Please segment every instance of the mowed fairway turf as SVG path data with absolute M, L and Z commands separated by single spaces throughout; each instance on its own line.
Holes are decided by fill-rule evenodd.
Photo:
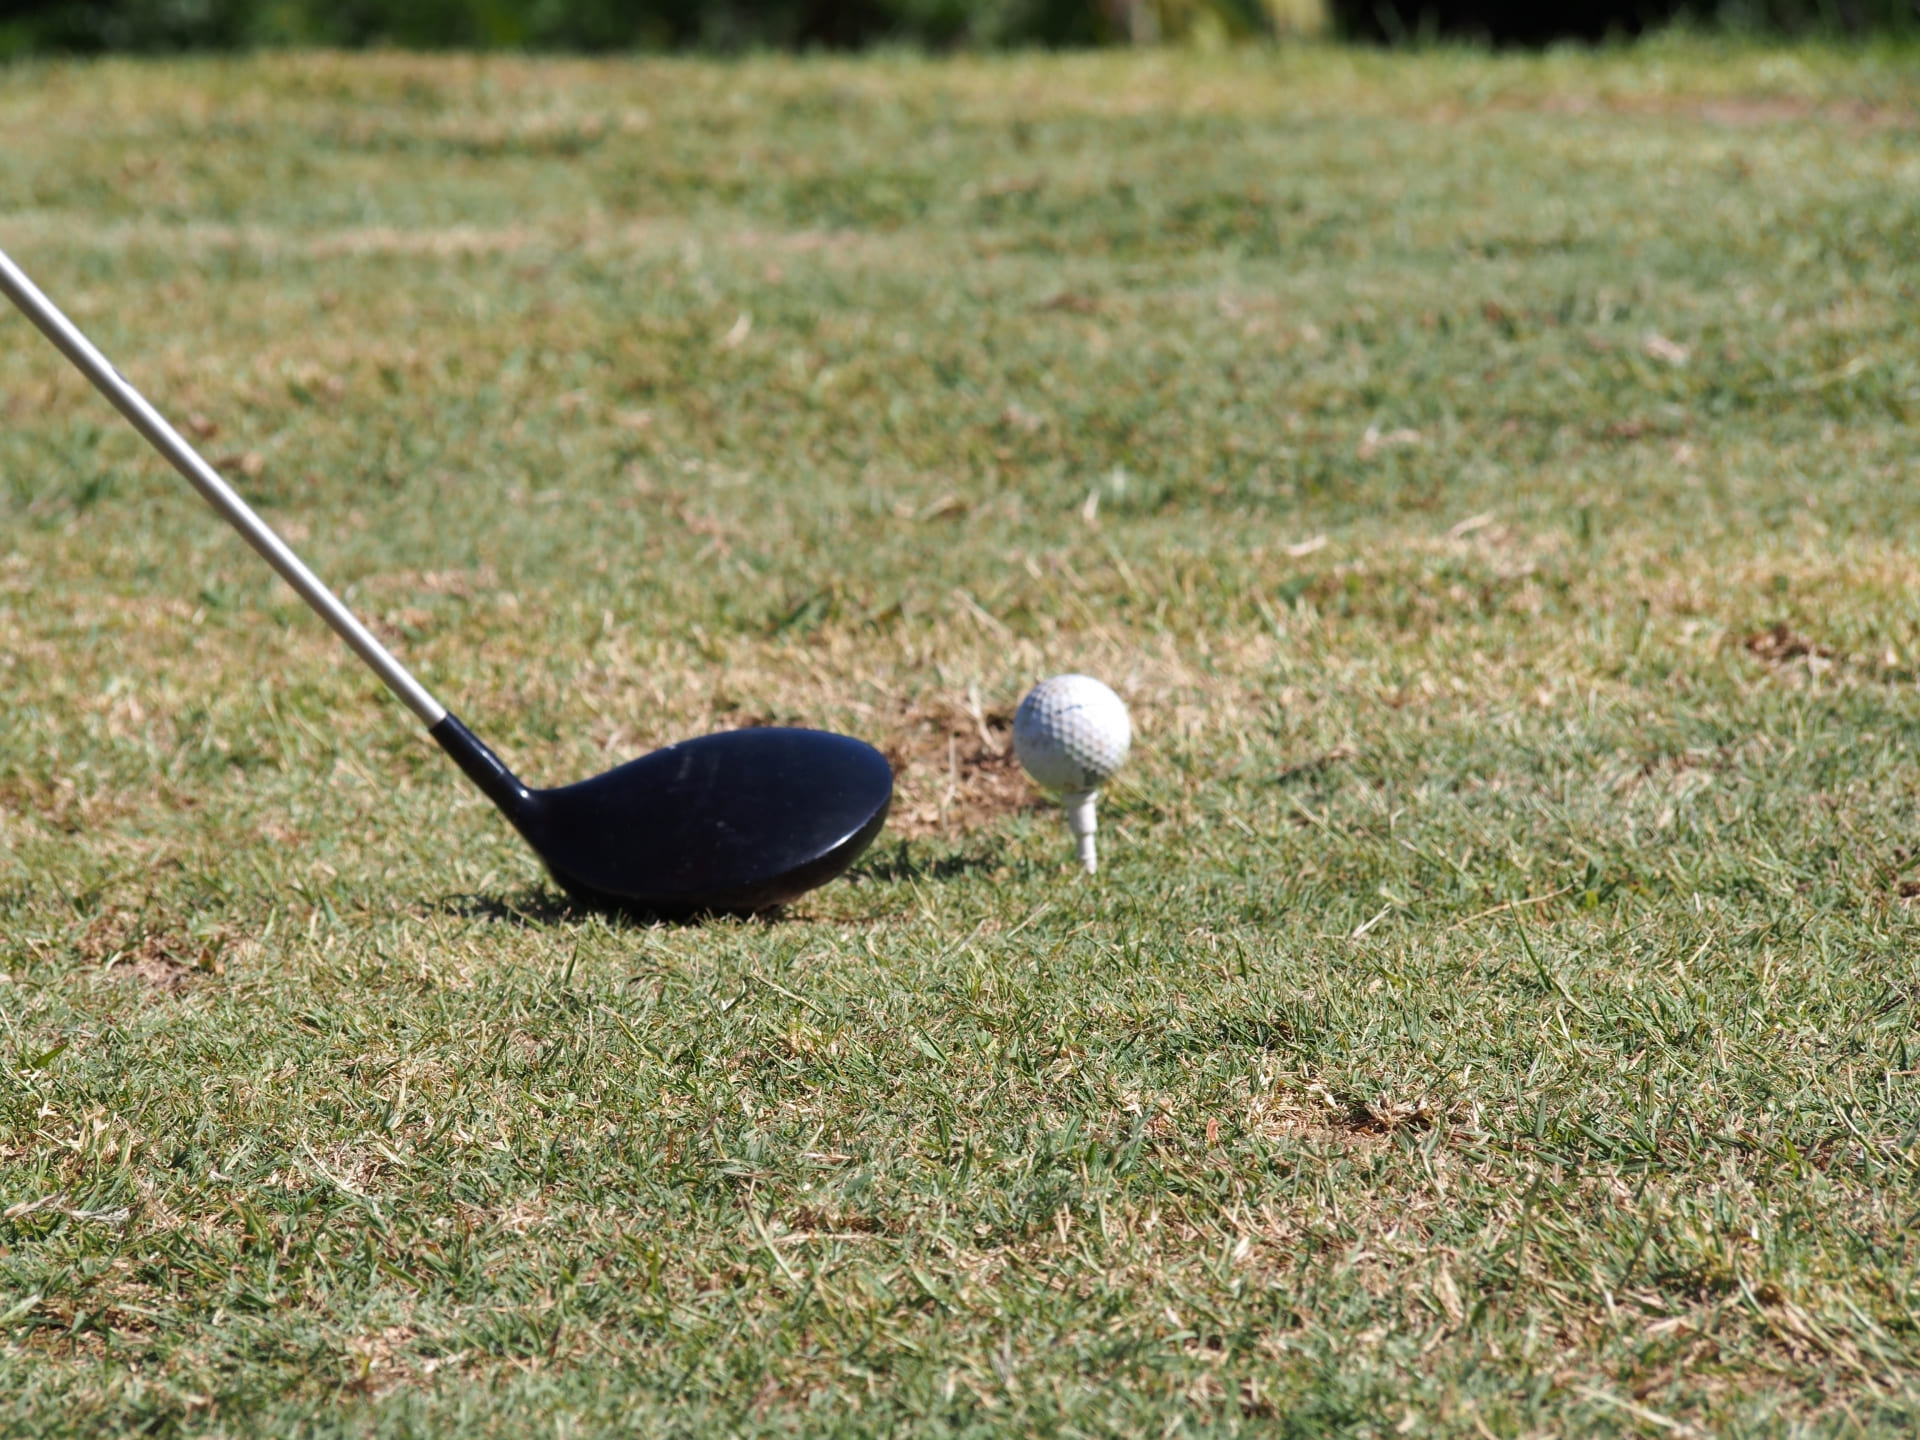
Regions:
M 1719 50 L 1678 43 L 1598 56 L 1271 54 L 704 64 L 337 57 L 14 67 L 0 74 L 0 241 L 529 780 L 556 784 L 704 729 L 773 721 L 840 728 L 885 747 L 901 767 L 894 821 L 855 873 L 773 920 L 646 928 L 577 913 L 393 700 L 16 315 L 0 333 L 0 1428 L 11 1434 L 445 1433 L 1820 1434 L 1920 1425 L 1920 1034 L 1920 559 L 1920 64 L 1911 52 Z M 1061 669 L 1105 677 L 1134 707 L 1135 757 L 1103 805 L 1103 873 L 1090 884 L 1008 757 L 1008 716 L 1029 683 Z

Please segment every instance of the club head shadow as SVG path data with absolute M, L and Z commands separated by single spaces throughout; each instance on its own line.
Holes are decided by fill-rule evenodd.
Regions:
M 716 733 L 663 748 L 587 780 L 551 789 L 531 789 L 520 782 L 456 717 L 449 715 L 430 732 L 526 839 L 564 890 L 583 905 L 640 918 L 680 919 L 707 914 L 750 913 L 777 907 L 841 874 L 866 848 L 883 826 L 892 797 L 892 769 L 878 750 L 850 737 L 808 729 L 756 728 Z

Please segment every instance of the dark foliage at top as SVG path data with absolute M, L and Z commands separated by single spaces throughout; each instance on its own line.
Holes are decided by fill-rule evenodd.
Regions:
M 1140 33 L 1134 12 L 1158 8 L 1149 0 L 333 0 L 0 0 L 0 55 L 36 52 L 168 51 L 296 45 L 585 51 L 655 50 L 850 49 L 891 42 L 939 49 L 1023 45 L 1063 47 L 1109 43 Z M 1337 31 L 1351 38 L 1398 44 L 1445 38 L 1521 46 L 1628 36 L 1683 18 L 1735 28 L 1779 33 L 1920 31 L 1920 0 L 1649 0 L 1570 0 L 1551 8 L 1516 0 L 1329 0 Z M 1204 5 L 1226 23 L 1229 33 L 1256 34 L 1272 29 L 1261 0 L 1215 0 Z
M 1592 41 L 1629 37 L 1687 18 L 1738 30 L 1790 34 L 1816 32 L 1851 34 L 1920 32 L 1920 0 L 1724 0 L 1720 3 L 1688 4 L 1683 0 L 1568 0 L 1547 7 L 1527 0 L 1333 0 L 1332 6 L 1342 32 L 1352 37 L 1400 44 L 1431 39 L 1473 40 L 1501 45 L 1536 46 L 1569 40 Z
M 603 51 L 639 49 L 855 48 L 891 40 L 940 48 L 1031 43 L 1059 45 L 1096 44 L 1110 37 L 1111 25 L 1098 7 L 1079 0 L 678 0 L 334 0 L 334 4 L 294 0 L 5 0 L 0 5 L 0 49 L 79 52 L 232 49 L 269 45 Z

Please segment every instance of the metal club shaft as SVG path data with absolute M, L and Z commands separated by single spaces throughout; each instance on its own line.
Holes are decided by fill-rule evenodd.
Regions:
M 4 252 L 0 250 L 0 289 L 129 421 L 208 501 L 383 681 L 430 728 L 449 713 L 170 424 L 117 370 Z

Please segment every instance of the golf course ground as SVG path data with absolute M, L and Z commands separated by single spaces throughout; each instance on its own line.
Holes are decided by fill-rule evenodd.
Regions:
M 0 242 L 443 697 L 533 783 L 557 784 L 715 727 L 807 723 L 869 739 L 897 763 L 893 819 L 853 873 L 773 918 L 648 927 L 577 911 L 394 700 L 17 315 L 0 314 L 0 1431 L 10 1434 L 1477 1436 L 1912 1434 L 1920 1418 L 1920 394 L 1920 51 L 1663 40 L 1593 52 L 1269 50 L 734 61 L 425 58 L 396 53 L 16 64 L 0 72 Z M 1133 709 L 1134 756 L 1105 796 L 1096 880 L 1011 759 L 1010 713 L 1034 680 L 1065 670 L 1106 679 Z

